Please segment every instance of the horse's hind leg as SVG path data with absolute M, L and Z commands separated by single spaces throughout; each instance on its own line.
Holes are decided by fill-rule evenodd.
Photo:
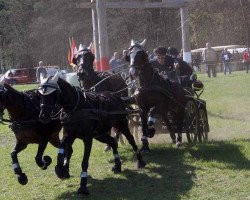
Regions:
M 18 182 L 23 185 L 26 185 L 28 181 L 28 179 L 25 173 L 23 173 L 21 168 L 19 164 L 17 154 L 23 150 L 27 147 L 27 144 L 21 143 L 19 143 L 17 142 L 15 147 L 11 154 L 12 163 L 13 169 L 16 175 L 17 173 L 18 177 Z
M 111 146 L 111 147 L 113 151 L 114 158 L 115 164 L 112 168 L 112 170 L 114 173 L 118 173 L 121 172 L 121 163 L 117 148 L 117 144 L 114 138 L 106 134 L 105 134 L 100 137 L 96 138 L 96 140 L 101 141 L 99 142 L 105 143 Z
M 146 164 L 143 160 L 142 157 L 141 152 L 138 148 L 138 146 L 137 146 L 133 136 L 130 131 L 127 124 L 121 124 L 121 128 L 120 130 L 122 133 L 126 138 L 129 142 L 133 149 L 136 155 L 137 159 L 137 168 L 142 168 L 146 166 Z
M 43 157 L 42 157 L 46 147 L 48 143 L 48 141 L 46 140 L 44 140 L 40 142 L 38 146 L 38 149 L 37 154 L 35 158 L 37 164 L 41 169 L 46 170 L 49 165 L 50 165 L 52 161 L 51 157 L 47 156 L 47 155 Z

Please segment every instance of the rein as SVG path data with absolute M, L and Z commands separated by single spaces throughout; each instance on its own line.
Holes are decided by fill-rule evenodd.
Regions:
M 96 87 L 106 80 L 116 75 L 121 73 L 122 72 L 127 70 L 128 69 L 124 69 L 116 73 L 110 75 L 106 77 L 90 88 L 89 90 L 94 91 L 95 91 L 95 87 Z

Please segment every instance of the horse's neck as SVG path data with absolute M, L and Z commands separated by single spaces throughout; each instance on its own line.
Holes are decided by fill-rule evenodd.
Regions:
M 142 76 L 141 74 L 140 81 L 143 86 L 147 86 L 151 85 L 152 80 L 153 82 L 154 77 L 154 73 L 155 73 L 150 63 L 145 64 L 142 68 L 143 68 Z
M 88 76 L 87 80 L 83 81 L 83 86 L 85 89 L 89 89 L 93 86 L 97 84 L 100 80 L 100 78 L 97 73 L 98 72 L 95 72 L 94 70 L 89 72 L 89 76 Z
M 66 82 L 62 80 L 58 81 L 58 83 L 61 92 L 61 101 L 60 103 L 63 108 L 67 110 L 69 110 L 77 104 L 78 98 L 77 89 Z
M 13 120 L 17 120 L 21 119 L 26 116 L 26 102 L 24 100 L 23 94 L 13 89 L 14 90 L 8 90 L 6 94 L 6 108 L 8 112 L 11 119 Z

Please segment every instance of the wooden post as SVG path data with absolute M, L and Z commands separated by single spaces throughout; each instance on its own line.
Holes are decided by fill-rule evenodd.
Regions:
M 98 37 L 98 29 L 97 16 L 96 9 L 94 8 L 92 8 L 92 17 L 93 33 L 93 44 L 95 56 L 95 63 L 96 69 L 97 71 L 101 71 L 100 60 L 99 44 Z M 94 3 L 95 1 L 96 0 L 91 0 L 91 3 Z
M 181 14 L 181 18 L 182 36 L 182 44 L 183 56 L 183 60 L 190 64 L 191 64 L 192 60 L 191 59 L 191 49 L 190 38 L 189 25 L 188 12 L 188 8 L 186 7 L 182 7 L 180 10 Z
M 110 69 L 109 62 L 109 49 L 108 42 L 107 23 L 107 18 L 106 13 L 105 0 L 96 0 L 97 19 L 98 23 L 99 45 L 100 55 L 100 59 L 101 71 L 109 70 Z

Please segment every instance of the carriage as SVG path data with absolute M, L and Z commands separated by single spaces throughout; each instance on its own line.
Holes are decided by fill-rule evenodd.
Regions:
M 208 139 L 209 126 L 207 113 L 206 106 L 206 101 L 201 99 L 200 97 L 204 90 L 204 86 L 197 82 L 200 85 L 194 85 L 190 92 L 190 88 L 184 88 L 186 95 L 188 99 L 185 110 L 185 117 L 183 131 L 186 135 L 188 143 L 194 143 L 198 142 L 203 143 L 207 141 Z M 134 129 L 135 138 L 139 138 L 137 128 L 141 126 L 141 121 L 139 116 L 138 112 L 131 112 L 128 117 L 129 117 L 130 121 L 131 128 Z M 155 116 L 157 119 L 155 125 L 156 130 L 156 134 L 169 134 L 169 131 L 165 123 L 162 119 L 160 115 Z M 174 116 L 170 112 L 169 119 L 171 124 L 171 128 L 173 132 L 177 133 L 176 120 Z

